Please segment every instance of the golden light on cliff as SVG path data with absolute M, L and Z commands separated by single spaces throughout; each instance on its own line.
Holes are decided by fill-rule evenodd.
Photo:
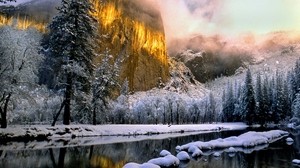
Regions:
M 162 33 L 158 31 L 152 30 L 151 29 L 146 27 L 145 24 L 144 24 L 140 22 L 134 22 L 134 31 L 133 48 L 134 46 L 136 50 L 144 49 L 145 50 L 152 55 L 159 56 L 165 56 L 166 54 L 166 47 L 164 37 Z M 157 57 L 161 59 L 160 61 L 164 61 L 160 58 L 162 57 Z
M 11 26 L 13 21 L 13 18 L 12 17 L 8 17 L 1 15 L 0 16 L 0 26 L 5 26 L 6 25 Z
M 93 2 L 95 11 L 93 12 L 92 13 L 93 16 L 99 20 L 97 21 L 101 21 L 101 24 L 106 28 L 112 24 L 116 19 L 120 18 L 121 14 L 121 12 L 116 8 L 114 4 L 110 3 L 108 3 L 104 6 L 101 4 L 103 3 L 98 0 L 91 1 Z
M 92 156 L 90 163 L 92 167 L 109 168 L 121 168 L 125 165 L 125 161 L 121 161 L 116 163 L 113 162 L 110 158 L 102 156 L 94 156 L 93 158 Z
M 17 18 L 16 24 L 16 28 L 20 30 L 26 30 L 30 28 L 33 28 L 39 31 L 44 33 L 45 31 L 46 33 L 46 27 L 47 27 L 45 23 L 40 23 L 35 21 L 31 19 L 29 19 L 26 17 L 24 18 Z
M 140 54 L 145 52 L 161 62 L 163 65 L 167 65 L 167 54 L 166 50 L 165 37 L 162 31 L 156 30 L 144 24 L 143 22 L 135 20 L 134 18 L 130 18 L 124 14 L 123 8 L 117 7 L 120 5 L 120 1 L 116 0 L 117 1 L 107 2 L 105 3 L 98 0 L 91 0 L 94 5 L 94 10 L 92 14 L 98 21 L 100 25 L 101 33 L 105 34 L 110 35 L 111 39 L 112 39 L 111 43 L 115 44 L 125 45 L 126 39 L 132 42 L 130 44 L 135 53 L 139 53 Z M 124 33 L 125 34 L 131 34 L 131 37 L 125 37 Z
M 33 28 L 43 33 L 45 33 L 47 30 L 47 25 L 45 23 L 41 23 L 25 17 L 23 18 L 18 17 L 18 18 L 3 16 L 4 15 L 0 15 L 0 26 L 12 26 L 19 30 L 26 30 L 30 28 Z

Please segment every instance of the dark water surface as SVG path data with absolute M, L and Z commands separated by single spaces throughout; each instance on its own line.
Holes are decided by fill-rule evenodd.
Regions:
M 109 144 L 103 145 L 87 146 L 64 148 L 50 149 L 32 150 L 0 151 L 0 168 L 32 168 L 39 167 L 43 168 L 52 167 L 60 167 L 81 168 L 87 167 L 96 168 L 107 168 L 122 167 L 125 163 L 130 162 L 144 163 L 151 159 L 159 156 L 160 151 L 164 149 L 169 150 L 172 154 L 176 155 L 175 147 L 178 145 L 182 145 L 194 141 L 207 141 L 219 138 L 223 138 L 231 136 L 237 136 L 247 131 L 245 130 L 241 131 L 229 131 L 203 134 L 172 138 L 160 140 L 147 140 L 135 142 Z M 246 153 L 242 152 L 238 152 L 233 155 L 223 152 L 220 157 L 216 157 L 209 155 L 194 159 L 187 163 L 181 163 L 180 167 L 185 168 L 253 168 L 284 168 L 297 167 L 291 163 L 293 159 L 300 159 L 299 149 L 300 147 L 300 135 L 297 133 L 292 133 L 291 136 L 295 141 L 293 145 L 287 145 L 284 139 L 272 144 L 261 150 L 257 151 L 245 150 Z M 205 153 L 212 153 L 215 151 L 208 151 Z

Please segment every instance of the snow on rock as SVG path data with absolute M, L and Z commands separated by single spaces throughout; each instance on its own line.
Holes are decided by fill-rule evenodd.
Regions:
M 295 141 L 291 138 L 289 137 L 285 140 L 288 142 L 293 142 Z
M 203 153 L 197 146 L 193 145 L 191 145 L 190 147 L 189 145 L 188 152 L 191 153 L 192 153 L 192 157 L 198 157 L 202 155 L 203 155 Z
M 148 163 L 150 163 L 163 167 L 170 167 L 174 166 L 174 167 L 178 166 L 180 162 L 178 158 L 172 155 L 166 155 L 168 156 L 157 158 L 155 158 L 148 161 Z
M 238 151 L 234 148 L 234 147 L 230 147 L 227 151 L 229 153 L 234 153 Z
M 212 155 L 215 157 L 220 157 L 221 156 L 220 152 L 216 152 Z
M 166 155 L 171 155 L 171 153 L 170 152 L 166 150 L 162 150 L 160 153 L 160 156 L 163 157 L 168 156 Z
M 175 149 L 178 151 L 182 150 L 181 149 L 181 148 L 178 144 L 178 147 L 177 145 Z
M 255 132 L 251 131 L 243 134 L 237 137 L 236 136 L 228 137 L 228 138 L 212 140 L 207 142 L 198 141 L 196 142 L 192 142 L 176 148 L 182 150 L 187 151 L 190 153 L 194 153 L 197 149 L 201 150 L 222 149 L 227 148 L 231 147 L 236 151 L 235 147 L 248 148 L 254 148 L 254 150 L 256 146 L 260 146 L 264 147 L 265 144 L 268 144 L 280 139 L 288 135 L 288 132 L 279 130 L 271 130 L 273 131 L 261 132 Z
M 184 151 L 179 152 L 176 156 L 180 161 L 186 161 L 190 160 L 190 157 L 188 153 Z
M 137 163 L 128 163 L 122 167 L 125 168 L 160 168 L 160 166 L 150 163 L 139 164 Z
M 294 164 L 300 165 L 300 160 L 296 159 L 293 159 L 292 162 Z

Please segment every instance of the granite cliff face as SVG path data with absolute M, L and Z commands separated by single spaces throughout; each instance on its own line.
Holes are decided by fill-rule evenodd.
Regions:
M 121 73 L 120 78 L 121 84 L 126 78 L 129 82 L 130 91 L 141 91 L 148 90 L 159 85 L 160 83 L 168 81 L 170 75 L 169 70 L 168 59 L 162 20 L 159 12 L 149 4 L 136 0 L 92 0 L 95 9 L 92 13 L 99 23 L 99 39 L 95 39 L 95 42 L 99 42 L 99 53 L 102 53 L 108 49 L 110 54 L 117 58 L 118 57 L 122 57 L 123 61 L 121 67 Z M 10 25 L 22 30 L 25 30 L 32 27 L 38 29 L 35 25 L 41 25 L 40 31 L 44 33 L 46 32 L 45 28 L 50 19 L 58 12 L 55 12 L 55 6 L 58 4 L 59 0 L 45 0 L 39 1 L 33 0 L 31 2 L 14 7 L 2 8 L 2 15 L 0 15 L 0 25 Z M 35 10 L 33 10 L 31 6 L 37 9 L 43 9 L 43 11 L 37 15 Z M 94 61 L 97 62 L 102 62 L 99 58 Z M 15 26 L 14 24 L 13 19 L 17 20 Z
M 94 3 L 96 11 L 93 13 L 99 24 L 99 34 L 101 34 L 100 41 L 100 53 L 109 48 L 111 54 L 115 56 L 124 56 L 124 61 L 121 70 L 122 71 L 121 80 L 127 79 L 129 83 L 129 86 L 132 91 L 142 91 L 150 89 L 157 86 L 162 82 L 166 82 L 169 78 L 168 58 L 166 48 L 165 38 L 160 13 L 154 9 L 149 8 L 149 6 L 144 7 L 136 0 L 115 0 L 101 1 L 95 0 Z

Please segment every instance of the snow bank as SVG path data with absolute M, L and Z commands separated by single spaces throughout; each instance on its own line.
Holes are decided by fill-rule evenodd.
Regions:
M 197 141 L 199 142 L 193 142 L 177 147 L 177 149 L 183 151 L 187 151 L 193 155 L 194 153 L 197 149 L 202 150 L 222 149 L 229 148 L 226 152 L 232 152 L 243 151 L 247 152 L 248 151 L 243 149 L 246 148 L 252 148 L 257 146 L 259 147 L 260 146 L 264 147 L 265 144 L 271 143 L 288 135 L 288 132 L 279 130 L 271 130 L 273 131 L 263 132 L 248 132 L 241 135 L 237 137 L 236 136 L 228 137 L 228 138 L 212 140 L 207 142 Z
M 104 136 L 128 136 L 147 135 L 151 135 L 172 133 L 195 132 L 213 131 L 232 130 L 239 130 L 247 128 L 247 125 L 240 123 L 221 123 L 219 124 L 210 124 L 188 125 L 133 125 L 78 125 L 68 125 L 70 126 L 59 125 L 54 127 L 46 126 L 9 126 L 9 128 L 4 129 L 0 129 L 0 139 L 9 139 L 21 137 L 30 137 L 34 138 L 38 137 L 55 138 L 68 138 L 81 137 Z

